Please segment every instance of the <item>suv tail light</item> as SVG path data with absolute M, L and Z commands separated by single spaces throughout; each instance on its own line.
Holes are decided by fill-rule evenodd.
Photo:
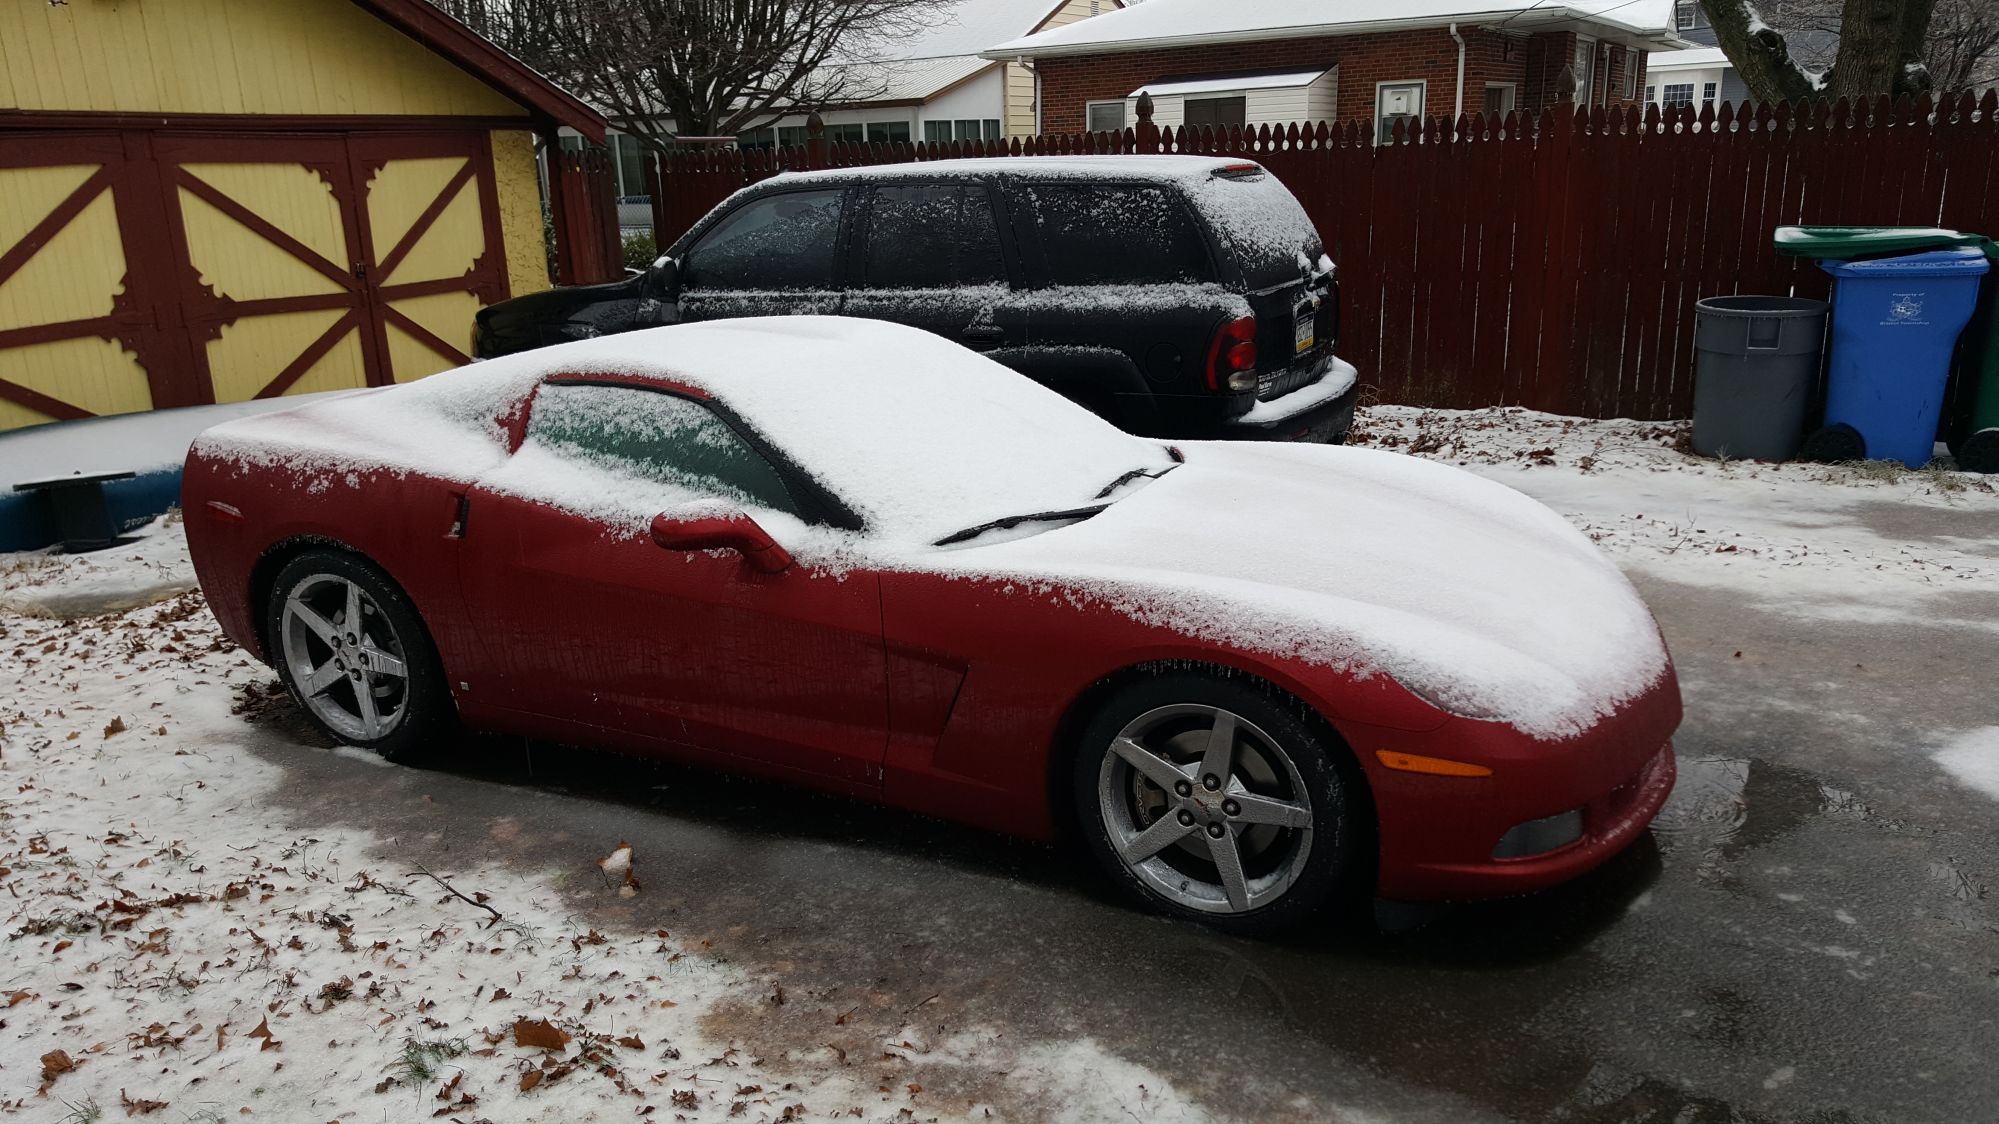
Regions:
M 1217 331 L 1210 348 L 1207 371 L 1209 389 L 1219 393 L 1255 390 L 1258 386 L 1256 337 L 1258 324 L 1254 317 L 1242 317 L 1223 324 Z

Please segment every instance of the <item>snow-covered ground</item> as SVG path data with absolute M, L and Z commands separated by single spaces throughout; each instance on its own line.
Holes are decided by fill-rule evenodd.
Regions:
M 1708 460 L 1688 454 L 1689 429 L 1685 423 L 1587 421 L 1514 409 L 1443 411 L 1377 406 L 1362 415 L 1353 443 L 1395 449 L 1453 463 L 1528 493 L 1569 518 L 1626 570 L 1676 582 L 1732 591 L 1758 609 L 1867 623 L 1934 617 L 1942 593 L 1999 593 L 1999 488 L 1982 475 L 1931 470 L 1913 472 L 1882 463 L 1837 466 Z M 1934 534 L 1937 510 L 1952 512 L 1963 532 Z M 1999 629 L 1999 614 L 1989 612 L 1959 623 Z M 1912 520 L 1914 509 L 1934 509 Z
M 294 829 L 271 810 L 283 769 L 249 747 L 273 736 L 245 718 L 282 703 L 268 673 L 222 639 L 192 585 L 178 527 L 170 517 L 136 543 L 89 556 L 0 556 L 0 873 L 10 893 L 0 928 L 0 1108 L 43 1120 L 151 1117 L 166 1120 L 666 1120 L 1210 1120 L 1164 1077 L 1107 1054 L 1089 1040 L 1011 1041 L 970 1028 L 937 1040 L 913 1027 L 884 1041 L 849 1041 L 833 1026 L 822 1050 L 757 1058 L 728 1036 L 724 1009 L 784 1010 L 781 987 L 714 954 L 703 933 L 599 931 L 577 917 L 577 882 L 609 899 L 626 885 L 615 838 L 578 842 L 567 869 L 528 873 L 469 860 L 450 869 L 417 869 L 391 839 L 351 829 Z M 1456 413 L 1379 408 L 1366 413 L 1356 441 L 1455 462 L 1535 495 L 1586 529 L 1622 567 L 1659 579 L 1733 590 L 1757 606 L 1865 621 L 1948 611 L 1946 593 L 1999 594 L 1999 493 L 1976 476 L 1696 461 L 1678 451 L 1683 426 L 1577 421 L 1515 411 Z M 1989 729 L 1937 748 L 1936 764 L 1968 787 L 1999 794 L 1999 744 Z M 1963 536 L 1898 531 L 1899 511 L 1944 508 L 1964 520 Z M 636 893 L 671 871 L 671 856 L 635 855 Z M 354 754 L 296 745 L 285 752 Z
M 725 1007 L 782 1011 L 783 987 L 714 958 L 702 934 L 597 931 L 574 915 L 575 884 L 609 898 L 671 874 L 671 856 L 618 854 L 621 839 L 577 845 L 571 870 L 530 873 L 476 865 L 426 870 L 398 857 L 397 840 L 350 829 L 296 830 L 274 819 L 269 798 L 283 771 L 248 749 L 263 733 L 245 719 L 284 701 L 270 673 L 227 643 L 190 584 L 179 523 L 170 517 L 133 545 L 85 556 L 0 555 L 0 875 L 9 890 L 0 936 L 0 1110 L 46 1120 L 322 1120 L 593 1121 L 641 1118 L 699 1121 L 1111 1119 L 1138 1105 L 1147 1121 L 1207 1120 L 1162 1077 L 1108 1055 L 1088 1039 L 1014 1043 L 970 1029 L 942 1042 L 913 1026 L 884 1041 L 864 1041 L 829 1025 L 826 1047 L 798 1057 L 756 1057 L 707 1027 Z M 289 751 L 374 757 L 296 745 Z

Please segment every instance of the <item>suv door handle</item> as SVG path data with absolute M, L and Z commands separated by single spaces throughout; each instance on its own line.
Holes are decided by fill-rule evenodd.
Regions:
M 995 325 L 974 324 L 964 328 L 961 334 L 964 339 L 972 342 L 995 343 L 1003 341 L 1006 334 L 1004 329 Z

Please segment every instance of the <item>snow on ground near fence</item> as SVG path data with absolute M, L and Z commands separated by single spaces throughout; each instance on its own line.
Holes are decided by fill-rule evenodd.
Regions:
M 1912 472 L 1888 464 L 1835 465 L 1724 462 L 1689 456 L 1686 423 L 1581 420 L 1514 409 L 1451 411 L 1377 406 L 1363 413 L 1353 443 L 1399 450 L 1453 463 L 1527 493 L 1570 519 L 1628 572 L 1731 592 L 1759 610 L 1862 623 L 1926 622 L 1999 630 L 1999 612 L 1956 608 L 1952 594 L 1999 596 L 1999 488 L 1985 476 L 1936 470 Z
M 254 712 L 282 704 L 269 672 L 226 642 L 197 593 L 163 593 L 160 559 L 185 548 L 179 525 L 163 521 L 137 546 L 83 556 L 0 555 L 0 597 L 41 610 L 85 611 L 82 589 L 111 606 L 152 599 L 150 606 L 74 621 L 0 611 L 0 779 L 0 873 L 11 893 L 0 926 L 0 1108 L 46 1119 L 115 1119 L 316 1121 L 333 1119 L 628 1120 L 650 1105 L 659 1120 L 1116 1120 L 1132 1104 L 1163 1122 L 1210 1120 L 1160 1076 L 1106 1054 L 1091 1041 L 1011 1042 L 989 1034 L 975 1060 L 912 1041 L 848 1041 L 845 1054 L 762 1057 L 705 1029 L 723 1008 L 772 1010 L 773 981 L 715 960 L 732 946 L 693 933 L 597 931 L 578 918 L 579 895 L 616 895 L 620 877 L 598 879 L 597 863 L 621 842 L 578 843 L 574 871 L 534 873 L 466 863 L 422 873 L 391 840 L 347 828 L 297 830 L 273 819 L 282 767 L 252 752 Z M 640 876 L 670 879 L 671 857 L 639 855 Z M 358 753 L 282 743 L 281 753 Z

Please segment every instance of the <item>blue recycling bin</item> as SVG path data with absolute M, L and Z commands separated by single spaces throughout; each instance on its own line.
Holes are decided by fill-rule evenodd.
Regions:
M 1980 283 L 1991 265 L 1976 247 L 1958 247 L 1911 255 L 1864 261 L 1821 261 L 1818 265 L 1836 279 L 1824 425 L 1805 445 L 1807 460 L 1894 460 L 1916 469 L 1931 462 L 1956 342 L 1975 310 Z

